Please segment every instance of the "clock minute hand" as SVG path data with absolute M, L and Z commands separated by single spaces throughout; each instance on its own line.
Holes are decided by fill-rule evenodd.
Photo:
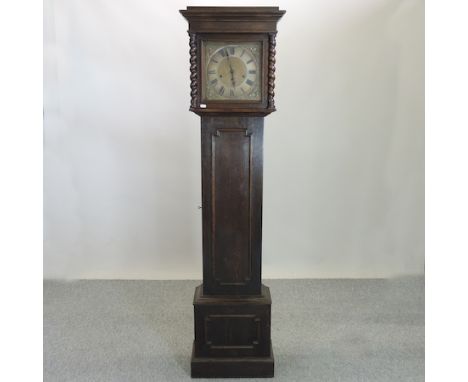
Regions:
M 233 87 L 235 87 L 234 74 L 234 73 L 230 60 L 229 56 L 229 52 L 226 50 L 227 59 L 229 64 L 230 72 L 231 76 L 231 80 Z

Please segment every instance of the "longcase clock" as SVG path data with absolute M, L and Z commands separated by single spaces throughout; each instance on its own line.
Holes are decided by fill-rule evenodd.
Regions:
M 271 299 L 269 289 L 261 283 L 263 144 L 264 117 L 275 110 L 274 97 L 276 30 L 277 23 L 285 12 L 276 7 L 188 7 L 180 11 L 189 23 L 190 67 L 191 91 L 190 110 L 201 116 L 203 254 L 203 284 L 196 288 L 194 297 L 195 333 L 191 363 L 191 377 L 272 377 L 274 373 L 274 361 L 271 340 Z

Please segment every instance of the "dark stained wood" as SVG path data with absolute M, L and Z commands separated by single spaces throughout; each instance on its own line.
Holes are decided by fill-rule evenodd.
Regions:
M 275 84 L 275 73 L 276 67 L 275 69 L 276 57 L 276 32 L 269 34 L 269 39 L 268 70 L 268 108 L 271 110 L 275 110 L 274 92 Z
M 205 294 L 253 294 L 261 294 L 261 259 L 263 152 L 263 117 L 239 117 L 235 116 L 217 117 L 203 116 L 201 132 L 202 150 L 202 199 L 203 221 L 203 282 Z
M 186 11 L 181 9 L 180 13 L 186 18 L 189 23 L 189 31 L 195 31 L 198 33 L 242 33 L 255 32 L 262 33 L 275 32 L 278 20 L 284 15 L 285 11 L 281 10 L 277 7 L 187 7 Z
M 189 7 L 180 11 L 189 23 L 190 67 L 190 110 L 201 116 L 203 252 L 203 284 L 196 288 L 194 298 L 195 335 L 191 364 L 191 374 L 193 378 L 202 377 L 274 377 L 274 362 L 271 341 L 271 299 L 269 288 L 261 284 L 263 153 L 263 137 L 264 117 L 275 110 L 274 91 L 275 86 L 276 24 L 285 12 L 276 7 Z M 202 49 L 204 42 L 217 40 L 229 43 L 258 42 L 261 46 L 259 85 L 261 100 L 206 100 L 203 93 L 204 69 L 204 56 Z
M 195 290 L 194 303 L 195 325 L 195 353 L 197 357 L 269 357 L 271 348 L 271 299 L 268 287 L 263 286 L 261 295 L 255 297 L 247 296 L 226 296 L 216 298 L 202 294 L 202 285 Z
M 189 41 L 190 49 L 190 72 L 191 72 L 190 76 L 191 98 L 191 108 L 197 108 L 199 104 L 199 93 L 198 95 L 199 83 L 198 78 L 199 74 L 199 70 L 197 61 L 198 53 L 197 48 L 198 50 L 197 34 L 189 32 L 190 42 Z
M 191 374 L 192 378 L 270 378 L 274 376 L 274 360 L 272 347 L 270 345 L 270 356 L 266 357 L 227 357 L 223 358 L 215 357 L 199 357 L 195 355 L 195 343 L 192 350 L 191 367 Z
M 193 304 L 212 305 L 224 305 L 222 304 L 234 305 L 241 304 L 239 305 L 258 304 L 266 304 L 271 305 L 271 297 L 269 288 L 262 284 L 261 294 L 257 295 L 214 295 L 204 294 L 203 289 L 203 284 L 197 287 L 196 286 L 193 302 Z

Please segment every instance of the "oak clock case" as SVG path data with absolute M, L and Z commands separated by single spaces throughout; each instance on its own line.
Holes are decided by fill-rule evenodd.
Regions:
M 196 288 L 193 302 L 194 308 L 195 330 L 191 362 L 191 377 L 274 377 L 274 360 L 271 339 L 271 298 L 269 288 L 261 282 L 264 117 L 275 110 L 274 95 L 276 39 L 276 24 L 285 12 L 276 7 L 188 7 L 180 12 L 189 22 L 190 69 L 190 110 L 201 116 L 203 275 L 203 283 Z

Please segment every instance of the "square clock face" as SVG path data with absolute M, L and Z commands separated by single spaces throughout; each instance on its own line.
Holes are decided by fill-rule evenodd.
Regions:
M 262 41 L 248 42 L 233 42 L 211 41 L 203 41 L 202 50 L 204 56 L 203 75 L 203 97 L 205 101 L 260 101 L 262 98 L 261 90 L 262 56 Z

